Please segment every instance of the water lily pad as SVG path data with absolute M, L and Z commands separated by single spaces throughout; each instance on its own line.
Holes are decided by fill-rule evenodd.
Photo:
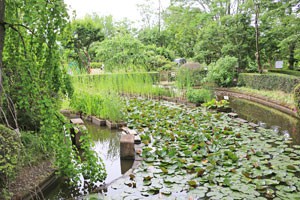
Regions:
M 188 181 L 189 186 L 193 187 L 197 187 L 198 184 L 197 183 L 195 180 L 192 180 Z

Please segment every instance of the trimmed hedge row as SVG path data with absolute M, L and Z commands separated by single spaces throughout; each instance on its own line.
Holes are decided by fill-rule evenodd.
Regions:
M 300 118 L 300 84 L 299 84 L 295 87 L 294 92 L 294 99 L 295 105 L 297 112 L 297 113 Z
M 300 84 L 300 78 L 298 77 L 284 74 L 270 73 L 265 74 L 249 73 L 242 73 L 240 74 L 239 75 L 239 80 L 238 85 L 243 86 L 244 86 L 255 89 L 274 90 L 278 90 L 283 91 L 287 93 L 292 93 L 296 85 Z
M 289 75 L 298 76 L 300 77 L 300 71 L 291 70 L 283 69 L 272 69 L 267 71 L 270 71 L 268 72 L 275 73 L 285 74 Z

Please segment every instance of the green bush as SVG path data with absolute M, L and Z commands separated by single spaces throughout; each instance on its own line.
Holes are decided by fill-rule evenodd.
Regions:
M 243 73 L 239 74 L 239 80 L 238 85 L 260 90 L 260 89 L 269 90 L 279 90 L 288 93 L 292 92 L 295 86 L 300 83 L 300 79 L 299 77 L 282 74 L 272 73 L 263 74 L 251 73 Z
M 283 69 L 272 69 L 267 71 L 270 71 L 268 72 L 277 73 L 291 75 L 296 76 L 300 76 L 300 71 L 291 70 Z
M 223 58 L 221 58 L 215 63 L 210 64 L 207 76 L 207 80 L 215 82 L 218 86 L 225 86 L 225 87 L 233 85 L 233 81 L 237 74 L 236 71 L 236 67 L 238 63 L 238 59 L 234 57 L 227 56 Z
M 189 89 L 186 94 L 188 101 L 192 102 L 193 103 L 202 103 L 210 101 L 212 98 L 212 94 L 210 90 L 204 89 L 197 89 L 199 90 L 193 89 Z
M 4 188 L 4 185 L 9 178 L 15 175 L 15 169 L 17 165 L 18 157 L 21 146 L 20 138 L 16 132 L 2 125 L 0 125 L 0 194 L 1 192 L 1 188 Z M 0 197 L 1 199 L 1 194 Z

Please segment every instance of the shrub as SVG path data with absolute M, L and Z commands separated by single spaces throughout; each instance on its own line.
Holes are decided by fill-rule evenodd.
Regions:
M 2 188 L 6 182 L 6 180 L 14 175 L 15 169 L 17 165 L 18 157 L 21 146 L 20 138 L 16 132 L 2 125 L 0 125 L 0 188 Z M 1 193 L 1 189 L 0 189 L 0 193 Z
M 300 83 L 300 79 L 299 77 L 282 74 L 272 73 L 263 74 L 251 73 L 242 73 L 240 74 L 239 75 L 239 83 L 237 83 L 241 86 L 244 86 L 255 89 L 262 90 L 260 89 L 269 90 L 279 90 L 288 93 L 292 92 L 295 86 Z
M 223 58 L 221 58 L 215 63 L 210 64 L 207 76 L 207 80 L 215 82 L 218 86 L 230 86 L 233 84 L 233 80 L 236 76 L 237 75 L 236 71 L 236 67 L 238 63 L 238 59 L 234 57 L 227 56 Z
M 192 102 L 193 103 L 202 103 L 210 101 L 212 98 L 212 94 L 210 90 L 204 89 L 195 90 L 197 89 L 189 89 L 186 94 L 188 101 Z

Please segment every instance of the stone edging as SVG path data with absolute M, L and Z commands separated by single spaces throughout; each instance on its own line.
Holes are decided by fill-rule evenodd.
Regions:
M 24 200 L 28 200 L 38 198 L 39 196 L 43 197 L 43 195 L 42 194 L 50 188 L 59 178 L 56 174 L 56 171 L 54 171 L 47 177 L 37 186 L 36 186 L 34 191 L 36 191 L 37 192 L 30 191 L 23 195 L 21 199 Z
M 238 98 L 240 98 L 252 101 L 263 105 L 266 106 L 273 108 L 282 112 L 290 115 L 294 117 L 299 118 L 299 117 L 295 111 L 291 108 L 287 106 L 281 105 L 277 102 L 273 101 L 271 101 L 262 97 L 256 96 L 251 95 L 235 91 L 229 89 L 221 88 L 215 88 L 215 93 L 218 95 L 232 96 Z

